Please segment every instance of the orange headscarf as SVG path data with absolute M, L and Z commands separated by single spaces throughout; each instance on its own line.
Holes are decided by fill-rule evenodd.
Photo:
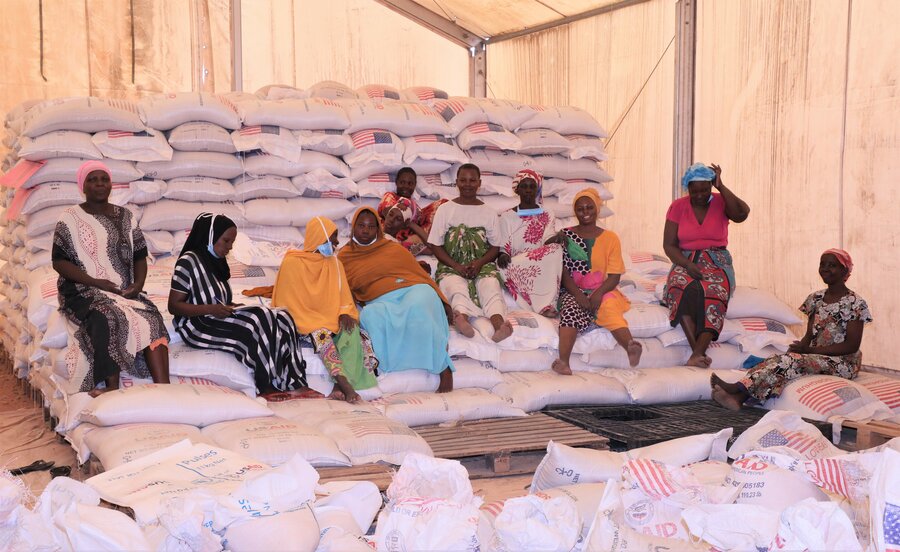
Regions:
M 337 229 L 335 223 L 324 217 L 314 217 L 307 225 L 303 251 L 291 250 L 286 253 L 278 273 L 272 296 L 272 306 L 285 307 L 291 315 L 299 332 L 305 334 L 324 328 L 335 333 L 339 331 L 339 316 L 345 313 L 358 321 L 359 317 L 344 270 L 336 255 L 326 257 L 317 251 L 317 247 L 324 244 Z
M 573 200 L 572 206 L 574 211 L 575 204 L 578 200 L 584 197 L 590 198 L 594 203 L 599 216 L 600 209 L 605 203 L 601 198 L 598 191 L 593 188 L 584 188 L 576 194 Z
M 433 288 L 444 303 L 449 303 L 437 285 L 425 272 L 411 253 L 398 243 L 384 238 L 377 212 L 370 207 L 361 207 L 356 212 L 353 218 L 351 229 L 355 227 L 358 217 L 365 212 L 372 214 L 378 222 L 377 236 L 371 244 L 363 246 L 357 244 L 352 241 L 340 249 L 338 256 L 344 267 L 350 287 L 355 298 L 359 301 L 368 302 L 392 291 L 420 284 L 426 284 Z

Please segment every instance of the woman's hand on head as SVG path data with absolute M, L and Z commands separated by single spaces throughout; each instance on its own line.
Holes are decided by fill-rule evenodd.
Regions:
M 719 190 L 721 184 L 721 178 L 720 178 L 722 170 L 720 166 L 716 164 L 711 164 L 710 167 L 715 174 L 715 178 L 712 183 L 712 186 Z
M 339 315 L 339 325 L 342 331 L 350 331 L 357 327 L 358 323 L 355 319 L 350 316 L 346 314 Z

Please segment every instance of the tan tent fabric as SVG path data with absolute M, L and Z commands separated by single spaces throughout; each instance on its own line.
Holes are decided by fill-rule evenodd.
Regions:
M 730 232 L 739 283 L 769 289 L 793 305 L 799 305 L 808 293 L 823 286 L 817 272 L 819 253 L 828 247 L 841 246 L 850 252 L 856 264 L 849 286 L 868 300 L 876 321 L 865 330 L 863 348 L 864 364 L 897 368 L 900 343 L 893 335 L 900 322 L 900 294 L 892 289 L 900 266 L 897 238 L 900 233 L 898 175 L 900 171 L 900 66 L 895 53 L 900 49 L 898 34 L 883 22 L 900 19 L 900 3 L 890 0 L 854 1 L 848 30 L 848 1 L 800 3 L 780 0 L 771 2 L 700 2 L 699 7 L 695 159 L 722 164 L 724 180 L 752 205 L 751 219 Z
M 612 133 L 621 119 L 621 124 L 607 145 L 610 160 L 604 165 L 616 180 L 609 185 L 616 197 L 608 205 L 618 214 L 607 220 L 607 225 L 619 234 L 626 249 L 660 251 L 665 212 L 671 200 L 673 129 L 674 47 L 667 49 L 674 35 L 675 5 L 667 0 L 656 0 L 523 37 L 488 46 L 488 96 L 539 104 L 576 106 L 587 110 Z M 651 78 L 651 72 L 661 57 L 661 62 Z M 626 117 L 626 111 L 636 96 L 636 101 Z M 645 80 L 648 84 L 637 98 Z

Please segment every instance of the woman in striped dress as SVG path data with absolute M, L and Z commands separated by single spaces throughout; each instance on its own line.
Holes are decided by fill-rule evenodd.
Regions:
M 168 311 L 174 315 L 174 327 L 186 344 L 194 347 L 224 351 L 232 354 L 253 372 L 258 394 L 307 388 L 305 368 L 295 326 L 288 312 L 259 306 L 240 306 L 232 303 L 232 291 L 229 284 L 230 271 L 225 257 L 232 247 L 237 231 L 235 223 L 226 216 L 203 213 L 196 218 L 174 271 L 168 303 Z

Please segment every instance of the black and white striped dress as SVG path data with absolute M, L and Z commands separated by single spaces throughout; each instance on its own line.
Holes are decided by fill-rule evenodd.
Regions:
M 305 366 L 295 325 L 289 314 L 285 311 L 258 306 L 242 308 L 234 311 L 232 316 L 222 319 L 207 315 L 191 317 L 174 316 L 174 328 L 185 342 L 193 347 L 226 351 L 232 354 L 253 371 L 258 391 L 262 392 L 272 386 L 282 391 L 290 390 L 306 386 Z M 173 290 L 187 294 L 187 302 L 194 305 L 215 304 L 220 301 L 229 304 L 232 300 L 232 291 L 227 280 L 223 281 L 206 268 L 195 252 L 187 252 L 177 260 L 171 286 Z

